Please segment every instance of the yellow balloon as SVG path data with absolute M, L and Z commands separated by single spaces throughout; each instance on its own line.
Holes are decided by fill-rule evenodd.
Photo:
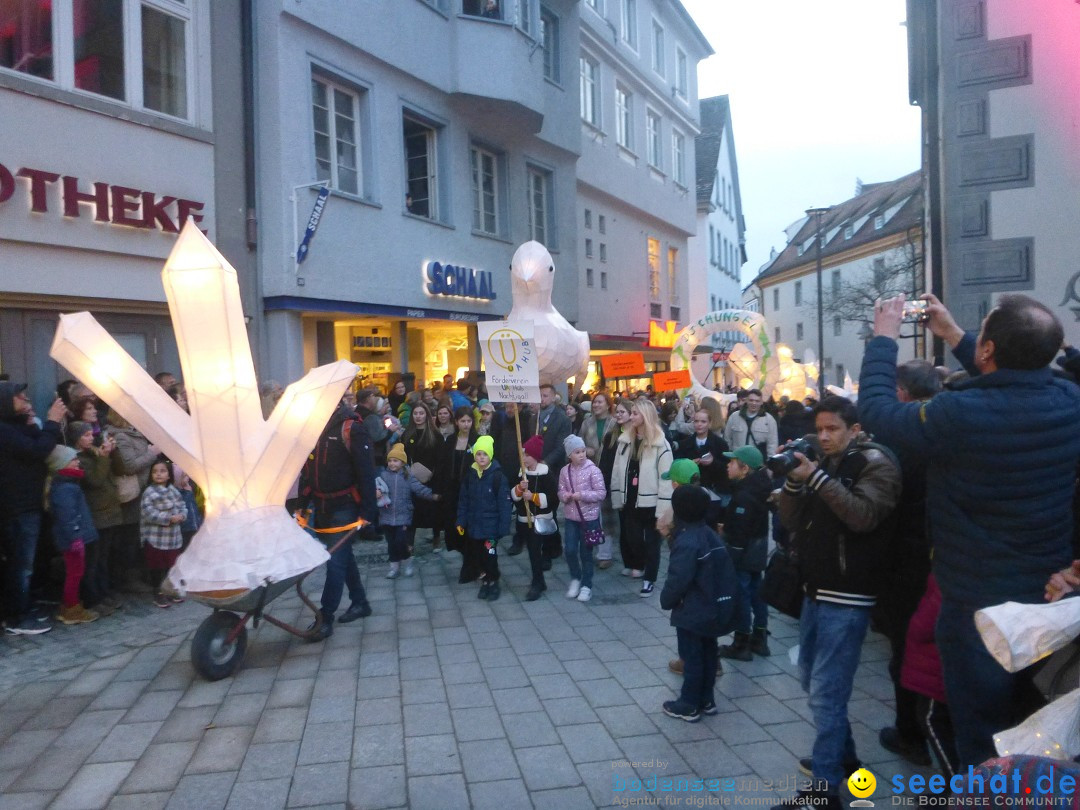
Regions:
M 850 792 L 855 796 L 859 798 L 865 798 L 871 796 L 876 788 L 876 778 L 870 771 L 864 768 L 861 768 L 850 775 L 847 783 Z

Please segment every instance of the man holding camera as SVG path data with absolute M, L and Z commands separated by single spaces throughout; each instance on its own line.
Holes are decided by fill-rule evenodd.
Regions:
M 947 343 L 972 378 L 926 402 L 901 403 L 897 397 L 897 339 L 904 314 L 903 296 L 876 304 L 875 337 L 867 344 L 860 380 L 860 409 L 866 426 L 897 452 L 928 457 L 927 509 L 934 575 L 943 596 L 936 632 L 961 766 L 975 765 L 997 755 L 992 735 L 1015 724 L 1031 711 L 1034 695 L 1029 673 L 1009 674 L 990 656 L 974 624 L 975 610 L 1004 602 L 1041 603 L 1047 579 L 1071 562 L 1072 502 L 1080 444 L 1080 389 L 1072 382 L 1055 378 L 1049 366 L 1063 342 L 1063 326 L 1050 309 L 1026 295 L 1003 295 L 983 321 L 979 335 L 964 332 L 937 298 L 927 294 L 927 326 Z
M 847 713 L 854 678 L 881 575 L 880 565 L 892 526 L 892 517 L 901 492 L 901 472 L 892 459 L 879 449 L 861 447 L 857 441 L 861 430 L 855 405 L 843 397 L 827 396 L 814 409 L 816 431 L 822 458 L 817 462 L 798 450 L 792 453 L 794 463 L 780 497 L 779 516 L 791 533 L 799 556 L 805 595 L 800 620 L 799 666 L 802 685 L 808 694 L 816 731 L 811 764 L 815 785 L 781 807 L 812 805 L 840 809 L 839 787 L 858 763 Z

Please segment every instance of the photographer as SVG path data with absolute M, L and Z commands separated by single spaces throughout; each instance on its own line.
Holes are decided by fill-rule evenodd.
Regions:
M 800 621 L 799 667 L 803 688 L 808 692 L 816 733 L 811 762 L 816 787 L 795 797 L 788 806 L 811 804 L 840 808 L 839 787 L 857 758 L 846 709 L 882 572 L 881 563 L 901 489 L 901 471 L 885 453 L 875 448 L 861 448 L 856 441 L 861 431 L 855 405 L 842 397 L 828 396 L 815 407 L 815 427 L 823 458 L 818 463 L 801 452 L 793 453 L 799 464 L 790 471 L 779 502 L 781 521 L 791 531 L 798 551 L 805 594 Z

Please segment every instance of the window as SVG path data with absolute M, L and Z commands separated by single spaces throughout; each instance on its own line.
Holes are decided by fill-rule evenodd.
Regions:
M 836 380 L 839 385 L 845 385 L 845 370 L 844 365 L 839 363 L 836 365 L 835 376 Z
M 557 17 L 547 8 L 541 7 L 540 16 L 540 38 L 543 50 L 543 73 L 546 78 L 554 82 L 560 82 L 559 22 Z
M 606 290 L 608 286 L 607 283 L 607 272 L 602 270 L 600 275 L 601 285 L 601 289 Z
M 676 49 L 676 65 L 675 88 L 678 95 L 685 100 L 688 93 L 688 62 L 686 53 L 677 46 Z
M 318 180 L 329 180 L 331 187 L 350 194 L 360 194 L 360 167 L 358 161 L 358 100 L 355 94 L 322 78 L 312 78 L 312 98 L 316 175 Z
M 549 245 L 549 215 L 551 187 L 550 178 L 550 173 L 530 165 L 527 172 L 527 207 L 529 218 L 529 230 L 532 239 L 545 245 Z
M 654 319 L 658 319 L 662 318 L 662 308 L 661 304 L 655 303 L 650 303 L 650 318 Z
M 649 294 L 651 298 L 656 299 L 660 297 L 660 240 L 651 237 L 647 239 L 647 252 L 648 274 Z
M 841 292 L 841 270 L 833 270 L 831 274 L 831 291 L 833 296 L 839 296 Z
M 679 301 L 677 282 L 677 264 L 678 252 L 677 248 L 669 247 L 668 252 L 668 274 L 669 300 L 673 303 Z
M 592 268 L 586 268 L 586 279 L 587 287 L 594 287 L 594 272 Z
M 710 311 L 717 311 L 716 299 L 716 295 L 710 295 Z
M 593 240 L 590 238 L 585 238 L 585 254 L 586 258 L 593 258 Z
M 652 53 L 652 67 L 654 71 L 662 77 L 664 77 L 664 30 L 660 24 L 655 20 L 653 20 Z
M 432 219 L 438 219 L 436 139 L 436 129 L 406 115 L 403 119 L 404 150 L 406 169 L 406 208 L 409 213 Z
M 796 324 L 796 340 L 801 342 L 804 338 L 804 327 L 802 322 Z
M 600 234 L 606 234 L 606 219 L 605 215 L 598 215 L 598 229 Z
M 775 327 L 774 332 L 775 342 L 777 343 L 781 342 L 781 327 Z
M 517 0 L 516 5 L 516 25 L 527 34 L 531 34 L 532 30 L 532 17 L 530 7 L 530 0 Z
M 798 306 L 802 304 L 802 281 L 796 281 L 794 287 L 794 293 L 795 305 Z
M 677 322 L 681 319 L 681 309 L 676 306 L 670 306 L 670 320 Z
M 606 243 L 599 243 L 599 257 L 601 262 L 607 262 L 607 248 Z
M 779 311 L 780 307 L 780 299 L 779 288 L 773 288 L 773 308 L 774 312 Z
M 615 92 L 616 110 L 616 140 L 618 145 L 629 150 L 633 149 L 632 134 L 632 94 L 617 84 Z
M 493 153 L 476 145 L 470 148 L 470 160 L 472 179 L 473 203 L 473 229 L 482 233 L 498 234 L 498 157 Z
M 714 227 L 710 222 L 709 227 L 709 244 L 710 264 L 716 265 L 717 263 L 716 255 L 715 236 L 716 236 Z
M 661 169 L 661 120 L 658 114 L 650 110 L 646 112 L 647 136 L 647 157 L 649 165 L 657 169 Z
M 676 183 L 682 186 L 686 187 L 685 154 L 685 136 L 681 133 L 677 131 L 672 131 L 672 168 L 673 178 Z
M 581 118 L 586 122 L 596 127 L 600 126 L 598 95 L 598 79 L 599 65 L 583 55 L 580 59 L 580 96 Z
M 590 209 L 584 209 L 584 226 L 587 230 L 592 228 L 592 213 Z
M 622 0 L 621 11 L 621 31 L 622 39 L 632 48 L 636 50 L 637 36 L 637 17 L 636 0 Z
M 839 316 L 835 316 L 833 320 L 833 332 L 834 336 L 842 336 L 842 320 Z
M 849 241 L 852 237 L 854 232 L 854 228 L 853 224 L 847 224 L 844 230 L 844 239 Z
M 884 214 L 878 214 L 874 220 L 874 227 L 876 231 L 882 229 L 885 223 L 885 218 Z
M 463 0 L 463 13 L 467 15 L 501 20 L 503 17 L 499 0 Z
M 48 3 L 29 0 L 6 0 L 0 3 L 0 67 L 56 83 L 62 89 L 84 91 L 120 101 L 133 107 L 185 119 L 189 117 L 188 72 L 191 61 L 188 27 L 193 11 L 183 0 L 158 0 L 152 4 L 131 0 L 57 0 Z

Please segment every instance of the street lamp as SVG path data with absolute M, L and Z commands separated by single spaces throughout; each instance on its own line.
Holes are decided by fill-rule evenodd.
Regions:
M 822 262 L 822 234 L 821 229 L 822 215 L 832 209 L 827 208 L 811 208 L 806 210 L 806 216 L 815 218 L 816 245 L 817 310 L 818 358 L 819 368 L 818 391 L 820 397 L 822 396 L 826 385 L 825 358 L 823 345 L 824 325 L 823 299 Z

